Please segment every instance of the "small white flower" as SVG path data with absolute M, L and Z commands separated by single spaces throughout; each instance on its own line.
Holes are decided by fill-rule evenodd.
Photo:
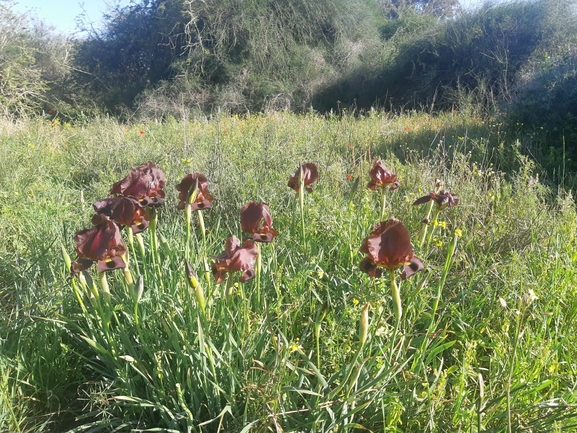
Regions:
M 538 299 L 538 298 L 532 289 L 529 289 L 527 293 L 524 295 L 523 299 L 526 304 L 527 305 L 531 305 L 534 301 Z

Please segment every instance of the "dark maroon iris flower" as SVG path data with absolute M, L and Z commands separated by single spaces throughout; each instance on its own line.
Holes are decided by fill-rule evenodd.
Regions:
M 191 204 L 192 210 L 199 210 L 211 208 L 211 204 L 214 198 L 208 191 L 208 187 L 207 178 L 201 173 L 187 174 L 176 187 L 179 192 L 179 200 L 178 209 L 182 210 L 190 200 L 192 194 L 197 190 L 197 194 L 194 200 Z
M 422 197 L 416 200 L 413 205 L 423 204 L 432 200 L 436 203 L 437 207 L 442 210 L 448 207 L 453 207 L 457 205 L 459 201 L 458 196 L 448 191 L 443 190 L 438 193 L 431 192 L 430 194 Z
M 100 200 L 94 203 L 95 214 L 92 219 L 92 223 L 97 226 L 102 220 L 102 214 L 116 223 L 122 228 L 124 226 L 129 226 L 135 234 L 144 231 L 149 225 L 149 217 L 145 210 L 139 201 L 131 197 L 119 196 L 121 197 L 108 198 Z
M 225 250 L 222 254 L 215 258 L 212 264 L 212 272 L 217 284 L 226 280 L 227 274 L 238 272 L 243 273 L 238 281 L 245 282 L 255 277 L 254 266 L 258 252 L 258 248 L 252 239 L 248 239 L 241 245 L 240 240 L 234 236 L 226 239 Z
M 122 238 L 118 225 L 102 214 L 100 223 L 91 228 L 82 230 L 75 233 L 74 238 L 76 242 L 76 247 L 77 257 L 72 263 L 71 268 L 72 274 L 78 273 L 87 269 L 96 261 L 98 272 L 102 272 L 125 267 L 126 265 L 122 257 L 127 251 L 126 247 Z
M 164 188 L 165 184 L 165 177 L 161 169 L 157 168 L 153 162 L 148 162 L 132 169 L 130 173 L 123 179 L 115 183 L 109 191 L 109 195 L 132 197 L 139 201 L 144 206 L 157 207 L 162 204 L 165 196 Z
M 405 279 L 424 268 L 423 264 L 420 259 L 414 256 L 413 248 L 411 244 L 409 232 L 402 222 L 394 218 L 376 224 L 371 233 L 363 242 L 359 251 L 368 255 L 360 263 L 361 270 L 374 277 L 380 277 L 382 273 L 381 267 L 393 271 L 403 266 L 404 271 L 400 278 Z
M 302 176 L 303 181 L 306 191 L 310 193 L 313 189 L 312 184 L 318 180 L 318 169 L 314 163 L 305 163 L 300 166 L 297 170 L 294 176 L 290 178 L 288 182 L 288 186 L 297 192 L 299 192 L 300 186 L 300 176 Z
M 367 185 L 368 189 L 375 190 L 378 188 L 383 188 L 390 187 L 390 190 L 395 190 L 401 185 L 397 179 L 397 175 L 385 166 L 380 160 L 376 160 L 373 165 L 369 173 L 371 179 Z
M 240 214 L 242 231 L 252 235 L 254 241 L 261 242 L 271 242 L 278 235 L 277 231 L 273 228 L 273 221 L 267 204 L 253 201 L 245 204 L 241 210 Z

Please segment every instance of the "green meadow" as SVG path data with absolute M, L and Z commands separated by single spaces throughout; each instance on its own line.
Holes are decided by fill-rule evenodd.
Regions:
M 567 432 L 577 430 L 577 384 L 576 211 L 571 178 L 560 165 L 554 184 L 544 175 L 537 163 L 523 152 L 522 141 L 501 123 L 463 114 L 432 115 L 413 111 L 394 115 L 376 110 L 365 116 L 278 113 L 194 118 L 190 120 L 125 124 L 107 118 L 74 124 L 54 119 L 3 121 L 0 133 L 0 432 L 357 432 Z M 75 232 L 92 227 L 93 203 L 107 197 L 110 189 L 136 166 L 152 161 L 166 176 L 164 203 L 149 214 L 157 223 L 137 236 L 122 228 L 129 267 L 98 273 L 95 265 L 71 277 L 69 260 L 76 260 Z M 211 269 L 231 236 L 246 240 L 240 224 L 240 209 L 250 201 L 267 203 L 277 236 L 272 242 L 259 244 L 256 277 L 242 283 L 239 271 L 217 285 Z M 412 249 L 425 268 L 404 281 L 394 268 L 376 279 L 358 266 L 367 255 L 362 246 L 377 222 L 398 218 L 410 233 Z M 189 213 L 180 209 L 177 186 L 188 173 L 204 173 L 213 202 L 210 208 Z M 400 187 L 368 189 L 369 171 L 377 159 L 396 174 Z M 315 163 L 319 179 L 301 195 L 286 185 L 304 163 Z M 458 197 L 458 204 L 439 208 L 434 201 L 414 206 L 415 200 L 443 189 Z M 198 276 L 191 278 L 187 261 Z

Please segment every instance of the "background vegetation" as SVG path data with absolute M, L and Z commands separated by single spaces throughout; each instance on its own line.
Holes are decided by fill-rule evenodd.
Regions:
M 125 125 L 106 119 L 82 127 L 39 120 L 4 124 L 2 166 L 2 316 L 3 428 L 9 431 L 95 431 L 164 429 L 168 431 L 234 431 L 351 430 L 363 427 L 373 431 L 505 431 L 510 430 L 570 431 L 574 424 L 574 317 L 575 206 L 570 192 L 551 188 L 539 181 L 533 163 L 513 148 L 503 149 L 499 127 L 462 115 L 433 116 L 422 114 L 392 116 L 382 113 L 359 119 L 350 116 L 284 115 L 222 116 L 212 120 Z M 62 258 L 61 246 L 74 257 L 73 232 L 90 225 L 91 205 L 133 166 L 148 160 L 155 161 L 167 175 L 167 201 L 160 211 L 158 261 L 132 254 L 133 272 L 145 273 L 144 292 L 138 303 L 119 273 L 109 274 L 114 310 L 110 334 L 105 333 L 106 317 L 88 297 L 83 298 L 87 311 L 78 304 Z M 403 186 L 388 195 L 386 213 L 405 222 L 427 269 L 401 285 L 405 317 L 397 336 L 388 279 L 372 280 L 360 271 L 358 248 L 380 216 L 380 195 L 365 188 L 371 163 L 378 156 L 397 172 Z M 210 259 L 223 251 L 224 239 L 233 234 L 240 236 L 238 213 L 242 205 L 251 199 L 268 202 L 280 237 L 263 248 L 263 273 L 259 293 L 255 281 L 237 287 L 238 294 L 227 299 L 223 286 L 205 281 L 203 257 Z M 205 212 L 206 244 L 194 222 L 189 256 L 209 301 L 205 317 L 185 278 L 186 235 L 184 213 L 176 210 L 176 185 L 184 174 L 198 170 L 207 174 L 215 207 Z M 426 210 L 411 203 L 432 190 L 437 176 L 461 199 L 459 205 L 444 212 L 430 243 L 419 247 L 419 230 Z M 300 161 L 316 161 L 320 171 L 319 183 L 305 201 L 306 241 L 302 239 L 297 196 L 285 185 Z M 369 344 L 360 346 L 358 332 L 362 307 L 370 301 Z M 437 314 L 431 310 L 438 290 L 441 296 Z M 455 242 L 454 230 L 462 230 L 463 236 Z
M 81 23 L 82 37 L 62 36 L 26 16 L 14 13 L 9 0 L 0 2 L 3 33 L 1 49 L 1 94 L 5 116 L 24 116 L 50 114 L 65 121 L 78 121 L 98 115 L 120 116 L 124 120 L 135 119 L 146 120 L 181 119 L 220 111 L 238 113 L 286 110 L 298 112 L 337 112 L 344 108 L 360 113 L 381 108 L 396 112 L 408 109 L 470 112 L 484 116 L 498 115 L 519 135 L 524 148 L 557 177 L 563 163 L 566 171 L 575 171 L 575 115 L 574 101 L 576 20 L 573 0 L 538 0 L 489 4 L 463 11 L 455 1 L 331 0 L 322 1 L 236 0 L 195 2 L 185 1 L 135 1 L 126 7 L 111 9 L 102 28 L 94 28 L 90 22 Z
M 0 0 L 0 390 L 0 431 L 233 431 L 532 432 L 576 430 L 575 361 L 576 211 L 574 197 L 577 143 L 575 2 L 544 0 L 490 4 L 465 12 L 453 1 L 292 0 L 138 1 L 110 11 L 103 29 L 85 23 L 83 37 L 66 36 L 13 11 L 11 1 Z M 167 176 L 167 200 L 159 212 L 158 247 L 151 246 L 149 232 L 144 233 L 146 253 L 130 255 L 136 286 L 123 281 L 122 272 L 109 274 L 112 302 L 76 290 L 82 283 L 70 279 L 62 253 L 74 256 L 73 233 L 90 225 L 93 202 L 105 197 L 112 184 L 145 161 L 155 162 Z M 377 157 L 398 174 L 402 187 L 387 194 L 385 214 L 403 220 L 426 269 L 401 285 L 405 318 L 396 325 L 388 277 L 375 280 L 359 271 L 360 245 L 380 218 L 380 195 L 367 189 L 368 170 Z M 239 210 L 249 200 L 268 202 L 279 237 L 263 249 L 263 278 L 236 286 L 232 297 L 205 275 L 205 265 L 222 252 L 225 238 L 240 233 Z M 215 207 L 204 213 L 206 237 L 194 221 L 190 240 L 174 187 L 185 174 L 200 171 L 207 176 Z M 411 204 L 434 189 L 437 177 L 461 199 L 458 206 L 444 210 L 429 241 L 418 242 L 426 209 Z M 312 194 L 305 196 L 305 231 L 301 228 L 299 200 L 285 184 L 302 162 L 316 162 L 321 176 Z M 208 301 L 204 313 L 185 276 L 185 255 L 196 270 Z M 365 306 L 369 305 L 368 336 L 365 345 L 359 328 Z M 139 296 L 138 275 L 145 277 Z

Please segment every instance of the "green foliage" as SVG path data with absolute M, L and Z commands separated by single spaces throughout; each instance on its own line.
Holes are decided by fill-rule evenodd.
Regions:
M 26 423 L 27 412 L 26 407 L 19 394 L 19 388 L 17 384 L 19 376 L 15 370 L 13 362 L 4 355 L 0 355 L 0 429 L 7 431 L 21 432 L 26 429 L 22 426 Z
M 183 21 L 181 1 L 164 2 L 155 0 L 131 4 L 122 8 L 113 9 L 107 17 L 106 27 L 102 30 L 91 29 L 89 36 L 78 43 L 78 50 L 75 61 L 79 68 L 76 79 L 82 84 L 90 86 L 91 94 L 96 97 L 98 102 L 107 109 L 117 113 L 124 108 L 131 107 L 134 98 L 150 84 L 156 84 L 161 80 L 174 77 L 172 63 L 182 55 L 184 40 L 183 35 L 185 22 Z
M 308 109 L 317 90 L 362 61 L 359 56 L 378 52 L 380 41 L 378 27 L 384 19 L 373 2 L 365 0 L 347 1 L 341 0 L 284 2 L 280 1 L 247 1 L 230 0 L 201 2 L 144 2 L 113 10 L 108 17 L 107 26 L 101 32 L 94 32 L 85 40 L 80 42 L 76 59 L 80 71 L 76 79 L 88 85 L 96 100 L 116 114 L 124 108 L 136 107 L 143 118 L 181 115 L 197 108 L 204 110 L 223 109 L 237 112 L 286 109 Z
M 519 79 L 519 73 L 527 64 L 530 58 L 544 46 L 559 44 L 566 27 L 557 25 L 557 18 L 563 16 L 564 20 L 574 26 L 575 16 L 569 5 L 549 7 L 549 2 L 544 1 L 512 2 L 496 5 L 488 4 L 473 11 L 465 12 L 451 20 L 438 20 L 431 16 L 409 11 L 396 20 L 391 21 L 382 27 L 384 40 L 382 53 L 372 65 L 365 63 L 357 70 L 352 71 L 333 86 L 325 90 L 326 95 L 319 100 L 333 99 L 332 106 L 337 97 L 346 105 L 356 102 L 356 107 L 366 107 L 377 102 L 385 106 L 419 108 L 431 110 L 474 110 L 481 114 L 498 111 L 504 102 L 511 100 L 513 88 Z M 362 83 L 361 89 L 357 83 Z
M 419 13 L 429 14 L 441 18 L 452 18 L 461 11 L 461 7 L 458 1 L 454 0 L 377 0 L 378 3 L 388 17 L 397 18 L 401 16 L 408 11 L 415 11 Z
M 557 182 L 564 182 L 566 173 L 574 173 L 577 169 L 577 143 L 575 118 L 577 114 L 574 102 L 577 92 L 575 44 L 577 36 L 577 24 L 572 13 L 575 3 L 567 1 L 552 4 L 548 13 L 548 24 L 544 39 L 519 72 L 515 84 L 512 88 L 513 98 L 507 106 L 508 121 L 515 133 L 524 136 L 523 145 L 546 169 L 551 178 Z
M 24 14 L 13 12 L 13 2 L 4 0 L 0 4 L 0 26 L 1 30 L 0 47 L 0 101 L 2 108 L 0 115 L 7 118 L 14 118 L 32 115 L 37 115 L 50 110 L 54 113 L 79 102 L 78 91 L 70 73 L 73 59 L 73 47 L 71 38 L 59 34 L 42 23 Z
M 363 111 L 380 106 L 395 109 L 455 110 L 484 115 L 502 110 L 506 102 L 511 115 L 509 123 L 526 125 L 524 132 L 532 134 L 542 126 L 552 132 L 524 140 L 523 146 L 557 169 L 563 164 L 572 172 L 571 161 L 563 161 L 559 144 L 564 136 L 566 149 L 571 154 L 575 145 L 572 135 L 573 51 L 576 23 L 572 0 L 552 2 L 545 0 L 488 4 L 467 12 L 457 11 L 453 1 L 379 3 L 369 0 L 325 0 L 321 1 L 237 0 L 195 2 L 148 0 L 112 9 L 106 17 L 105 28 L 96 29 L 84 23 L 89 36 L 75 41 L 52 32 L 44 26 L 12 12 L 9 1 L 2 2 L 3 38 L 1 98 L 7 116 L 51 111 L 52 118 L 80 123 L 103 112 L 144 119 L 187 118 L 199 113 L 229 112 L 336 110 L 344 108 Z
M 237 112 L 292 109 L 308 109 L 317 90 L 359 61 L 359 54 L 378 44 L 378 12 L 374 4 L 365 0 L 349 1 L 340 0 L 283 2 L 274 0 L 264 1 L 227 1 L 189 2 L 183 10 L 189 20 L 186 26 L 188 41 L 185 61 L 179 61 L 176 66 L 183 71 L 175 83 L 163 89 L 182 88 L 175 103 L 183 108 L 196 105 L 205 110 L 220 108 Z M 143 96 L 138 107 L 144 111 L 148 106 L 155 105 L 158 90 L 152 90 Z M 197 89 L 193 97 L 188 91 L 192 86 Z
M 0 410 L 0 421 L 15 431 L 72 431 L 161 429 L 165 431 L 260 431 L 270 428 L 288 431 L 353 431 L 364 428 L 374 431 L 500 431 L 530 428 L 536 431 L 571 431 L 576 417 L 572 361 L 577 354 L 573 330 L 577 314 L 572 288 L 577 280 L 573 267 L 577 215 L 571 194 L 539 183 L 534 164 L 509 142 L 494 125 L 465 116 L 390 115 L 376 112 L 366 117 L 280 114 L 207 118 L 126 126 L 107 119 L 76 126 L 38 120 L 4 125 L 1 188 L 0 262 L 2 269 L 0 331 L 0 397 L 9 403 Z M 130 265 L 136 285 L 126 282 L 121 271 L 107 274 L 111 302 L 103 294 L 96 272 L 84 282 L 69 279 L 60 248 L 73 252 L 72 233 L 90 224 L 92 202 L 104 197 L 112 183 L 144 161 L 154 161 L 167 174 L 166 201 L 159 213 L 157 249 L 148 230 L 144 235 L 145 253 L 131 252 Z M 380 194 L 365 188 L 373 159 L 380 158 L 399 176 L 400 189 L 386 192 L 385 214 L 400 218 L 410 230 L 416 252 L 427 268 L 400 285 L 403 319 L 396 324 L 388 276 L 375 280 L 360 272 L 358 248 L 381 216 Z M 238 209 L 249 200 L 267 201 L 279 236 L 271 245 L 262 245 L 262 278 L 235 286 L 232 297 L 205 275 L 205 261 L 221 253 L 227 236 L 241 236 Z M 205 172 L 215 199 L 212 209 L 204 211 L 206 238 L 194 218 L 188 239 L 183 211 L 176 211 L 176 185 L 186 173 Z M 411 203 L 432 190 L 437 176 L 459 197 L 459 205 L 443 211 L 428 230 L 430 241 L 419 243 L 425 209 Z M 305 234 L 303 239 L 298 198 L 285 184 L 301 162 L 316 162 L 321 176 L 312 193 L 304 197 Z M 207 301 L 205 313 L 186 277 L 183 258 L 188 253 Z M 367 340 L 361 346 L 358 331 L 362 308 L 370 302 Z M 25 408 L 13 418 L 9 409 Z M 137 276 L 144 276 L 141 292 Z
M 2 116 L 22 115 L 36 109 L 40 106 L 46 87 L 46 82 L 41 79 L 41 71 L 35 63 L 34 50 L 30 36 L 26 30 L 28 23 L 26 17 L 13 12 L 9 1 L 3 0 L 0 4 L 0 28 L 2 28 L 2 37 L 0 41 L 0 103 L 2 107 Z

